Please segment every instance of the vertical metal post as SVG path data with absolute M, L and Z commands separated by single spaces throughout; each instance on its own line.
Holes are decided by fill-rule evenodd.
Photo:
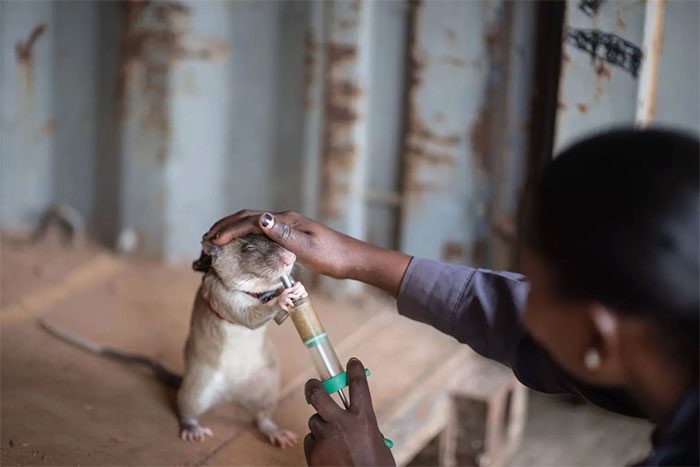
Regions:
M 328 2 L 310 2 L 310 13 L 309 26 L 305 41 L 304 76 L 304 115 L 305 123 L 304 128 L 303 153 L 301 163 L 303 168 L 302 177 L 302 214 L 315 219 L 319 213 L 320 191 L 320 176 L 324 127 L 323 120 L 323 102 L 325 85 L 324 76 L 324 70 L 326 63 L 326 56 L 324 52 L 324 44 L 326 44 L 327 29 L 326 12 L 328 8 Z
M 222 175 L 232 152 L 228 138 L 231 132 L 230 108 L 225 105 L 232 91 L 230 42 L 232 17 L 236 14 L 235 8 L 225 2 L 206 2 L 189 1 L 180 3 L 188 10 L 186 29 L 181 31 L 179 52 L 170 64 L 168 74 L 168 111 L 169 145 L 166 159 L 163 163 L 164 181 L 164 230 L 160 233 L 166 246 L 162 256 L 171 261 L 191 259 L 197 255 L 201 236 L 215 219 L 232 209 L 223 195 L 228 185 L 236 182 Z
M 320 210 L 321 219 L 329 226 L 356 238 L 364 239 L 366 235 L 366 209 L 364 194 L 367 176 L 367 97 L 369 82 L 370 29 L 375 6 L 373 1 L 354 0 L 327 2 L 328 38 L 326 49 L 324 104 L 324 131 Z M 321 286 L 335 293 L 350 293 L 358 290 L 359 285 L 354 283 L 332 284 L 322 277 Z
M 500 40 L 498 30 L 490 31 L 489 25 L 493 23 L 503 2 L 426 2 L 412 3 L 408 81 L 408 123 L 405 138 L 405 162 L 401 222 L 401 249 L 411 254 L 457 262 L 470 262 L 476 225 L 486 210 L 476 202 L 475 194 L 480 188 L 479 183 L 485 181 L 486 161 L 490 160 L 490 104 L 488 100 L 490 57 L 487 43 Z
M 352 1 L 338 1 L 328 4 L 330 28 L 326 50 L 325 119 L 321 201 L 320 209 L 323 220 L 332 227 L 356 238 L 365 238 L 365 205 L 363 197 L 366 174 L 367 107 L 369 34 L 373 2 L 356 0 Z
M 641 71 L 638 90 L 636 114 L 636 124 L 641 127 L 650 126 L 656 111 L 656 101 L 659 65 L 663 39 L 664 11 L 665 13 L 666 0 L 648 0 L 646 4 L 642 49 L 644 54 L 644 60 Z

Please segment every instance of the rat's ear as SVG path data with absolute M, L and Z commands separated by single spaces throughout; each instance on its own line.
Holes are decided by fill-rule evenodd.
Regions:
M 199 259 L 193 262 L 192 265 L 193 270 L 200 272 L 204 272 L 204 273 L 208 272 L 211 266 L 212 262 L 212 257 L 202 252 Z
M 217 246 L 213 244 L 208 241 L 204 240 L 201 244 L 202 244 L 202 252 L 207 255 L 212 256 L 217 256 L 220 251 L 221 251 L 221 247 Z

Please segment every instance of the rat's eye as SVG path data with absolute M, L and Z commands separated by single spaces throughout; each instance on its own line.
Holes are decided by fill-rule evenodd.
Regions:
M 242 245 L 241 250 L 243 252 L 252 252 L 258 249 L 257 248 L 255 245 L 248 243 Z

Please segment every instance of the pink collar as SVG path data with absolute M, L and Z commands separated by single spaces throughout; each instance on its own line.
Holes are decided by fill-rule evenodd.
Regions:
M 280 289 L 271 290 L 257 293 L 244 291 L 247 294 L 259 300 L 263 303 L 266 303 L 275 298 L 282 289 L 283 288 L 278 288 Z M 207 305 L 208 309 L 217 317 L 229 323 L 234 324 L 239 324 L 224 317 L 219 311 L 215 309 L 210 301 L 204 297 L 202 297 Z
M 209 310 L 218 318 L 231 324 L 238 324 L 226 318 L 214 308 L 212 304 L 207 298 L 203 297 L 202 297 L 205 302 L 206 303 Z

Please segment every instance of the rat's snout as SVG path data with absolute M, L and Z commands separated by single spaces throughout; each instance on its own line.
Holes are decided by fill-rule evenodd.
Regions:
M 282 264 L 284 267 L 288 267 L 293 265 L 296 260 L 296 255 L 293 253 L 287 250 L 282 250 L 280 256 Z

